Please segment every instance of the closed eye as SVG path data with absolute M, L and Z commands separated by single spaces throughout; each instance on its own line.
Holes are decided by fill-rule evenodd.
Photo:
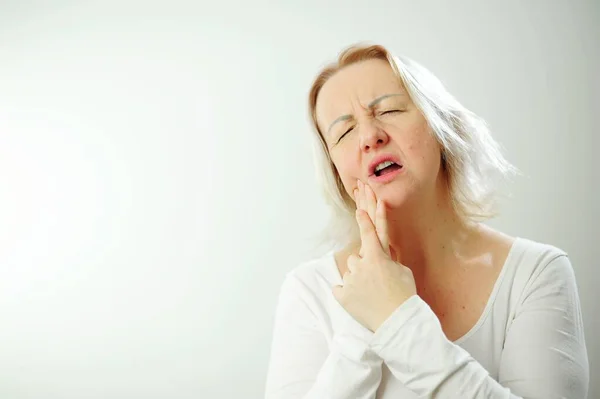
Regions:
M 392 109 L 393 110 L 389 110 L 381 112 L 380 115 L 384 115 L 397 112 L 400 112 L 400 110 Z
M 353 128 L 354 127 L 351 127 L 343 134 L 342 135 L 338 140 L 337 142 L 339 143 L 340 140 L 350 132 Z

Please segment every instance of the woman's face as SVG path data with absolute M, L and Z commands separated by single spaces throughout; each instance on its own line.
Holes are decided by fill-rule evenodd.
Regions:
M 412 102 L 403 86 L 387 62 L 376 59 L 350 65 L 337 72 L 324 84 L 317 98 L 316 111 L 317 120 L 330 152 L 331 158 L 347 192 L 351 197 L 359 179 L 371 186 L 378 198 L 383 199 L 391 207 L 400 207 L 410 198 L 435 195 L 436 180 L 440 177 L 440 147 L 431 133 L 424 117 Z M 387 160 L 395 163 L 382 170 L 375 170 L 387 165 L 379 162 Z

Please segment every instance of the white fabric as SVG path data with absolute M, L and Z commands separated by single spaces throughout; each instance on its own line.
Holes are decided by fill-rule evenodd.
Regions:
M 374 334 L 358 323 L 338 304 L 331 292 L 333 286 L 342 283 L 332 252 L 323 257 L 299 265 L 287 275 L 282 285 L 277 306 L 266 386 L 266 399 L 343 399 L 484 398 L 488 399 L 541 398 L 586 398 L 589 381 L 589 368 L 576 282 L 568 256 L 557 248 L 518 237 L 513 245 L 479 321 L 467 334 L 452 343 L 445 337 L 438 319 L 425 302 L 415 295 L 401 305 Z

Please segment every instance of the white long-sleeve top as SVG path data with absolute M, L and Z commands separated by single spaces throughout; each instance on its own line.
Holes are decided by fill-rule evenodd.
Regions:
M 456 398 L 465 399 L 566 398 L 575 399 L 586 398 L 589 381 L 589 368 L 577 287 L 572 267 L 567 254 L 558 248 L 517 237 L 498 277 L 486 306 L 477 323 L 464 336 L 453 342 L 447 339 L 436 316 L 427 304 L 417 294 L 401 304 L 374 334 L 354 320 L 332 295 L 332 286 L 343 284 L 332 252 L 295 267 L 286 277 L 281 288 L 276 311 L 266 387 L 266 399 L 374 399 Z

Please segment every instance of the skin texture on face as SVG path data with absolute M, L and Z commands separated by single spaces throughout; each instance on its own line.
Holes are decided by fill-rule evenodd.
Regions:
M 434 201 L 441 177 L 440 168 L 440 147 L 433 136 L 423 115 L 413 103 L 401 82 L 387 62 L 376 59 L 352 64 L 335 73 L 323 86 L 318 97 L 316 107 L 317 122 L 326 142 L 330 155 L 347 193 L 352 197 L 358 179 L 369 184 L 378 198 L 384 199 L 390 208 L 400 207 L 417 198 Z M 390 182 L 378 183 L 369 178 L 369 164 L 377 155 L 390 154 L 398 158 L 403 166 L 402 172 Z

